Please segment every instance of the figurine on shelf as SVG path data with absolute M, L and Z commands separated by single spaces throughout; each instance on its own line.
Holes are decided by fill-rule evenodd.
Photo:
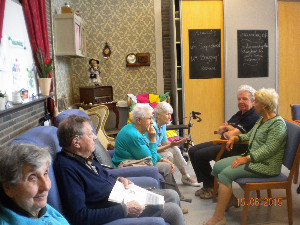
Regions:
M 99 60 L 94 59 L 90 59 L 89 61 L 90 69 L 89 67 L 90 78 L 90 82 L 92 82 L 95 86 L 99 86 L 101 81 L 100 78 L 100 73 Z

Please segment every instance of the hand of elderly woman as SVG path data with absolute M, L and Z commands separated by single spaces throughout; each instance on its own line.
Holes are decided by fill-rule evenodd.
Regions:
M 171 147 L 176 146 L 178 146 L 186 142 L 188 138 L 186 137 L 187 138 L 183 138 L 179 140 L 175 140 L 170 143 L 171 145 Z
M 147 126 L 147 131 L 149 139 L 150 142 L 152 143 L 156 143 L 156 131 L 154 127 L 153 128 L 153 124 L 150 124 L 148 128 Z
M 171 165 L 171 173 L 173 174 L 175 170 L 175 165 L 170 161 L 166 159 L 162 158 L 158 161 L 163 162 L 165 162 Z
M 247 164 L 245 163 L 249 162 L 249 160 L 247 156 L 243 157 L 240 157 L 236 158 L 234 162 L 232 163 L 231 168 L 235 168 L 239 166 L 240 165 Z
M 232 136 L 232 138 L 231 136 L 226 144 L 226 149 L 229 151 L 231 151 L 233 147 L 234 143 L 238 142 L 239 140 L 238 136 Z

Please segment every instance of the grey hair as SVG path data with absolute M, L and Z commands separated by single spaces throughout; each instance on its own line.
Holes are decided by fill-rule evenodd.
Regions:
M 256 92 L 255 95 L 256 100 L 261 104 L 266 107 L 266 109 L 270 112 L 276 113 L 276 110 L 278 105 L 278 101 L 279 97 L 275 90 L 276 89 L 270 88 L 262 88 Z
M 256 91 L 254 88 L 248 85 L 243 85 L 239 86 L 238 90 L 238 94 L 239 94 L 246 91 L 250 93 L 251 99 L 251 101 L 254 101 L 255 99 L 255 95 L 254 95 Z
M 171 113 L 171 114 L 173 113 L 173 109 L 171 105 L 169 103 L 165 102 L 159 102 L 155 108 L 154 109 L 154 115 L 156 118 L 157 114 Z
M 83 131 L 84 126 L 83 123 L 86 122 L 90 122 L 90 119 L 85 117 L 75 115 L 71 115 L 60 122 L 59 125 L 57 132 L 58 139 L 59 141 L 59 145 L 62 147 L 70 147 L 73 139 L 77 136 L 79 137 L 83 135 L 84 133 L 84 129 Z
M 134 107 L 132 111 L 131 112 L 131 118 L 133 123 L 136 123 L 136 120 L 139 118 L 144 118 L 146 117 L 146 113 L 148 113 L 148 112 L 152 114 L 153 113 L 153 109 L 149 104 L 137 103 Z
M 28 165 L 33 167 L 34 169 L 38 169 L 46 163 L 50 166 L 52 159 L 50 153 L 47 148 L 43 148 L 35 145 L 29 144 L 20 144 L 16 145 L 5 146 L 0 148 L 0 185 L 6 184 L 10 186 L 14 186 L 18 184 L 21 180 L 24 174 L 22 173 L 24 166 Z

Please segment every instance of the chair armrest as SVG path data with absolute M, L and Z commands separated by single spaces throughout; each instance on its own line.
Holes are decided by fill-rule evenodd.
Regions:
M 214 145 L 219 144 L 225 144 L 229 141 L 227 140 L 220 139 L 216 139 L 212 141 Z M 250 143 L 247 141 L 243 141 L 245 142 L 238 142 L 233 144 L 246 144 Z
M 151 177 L 148 177 L 145 176 L 141 177 L 127 177 L 127 179 L 131 181 L 138 186 L 145 188 L 151 188 L 160 189 L 160 183 L 155 179 Z
M 212 141 L 214 145 L 221 144 L 221 148 L 219 152 L 216 157 L 216 161 L 215 159 L 216 162 L 219 161 L 225 150 L 226 142 L 227 144 L 228 140 L 216 139 Z M 247 144 L 250 142 L 246 141 L 244 142 L 238 142 L 233 144 Z
M 142 167 L 131 167 L 119 168 L 108 170 L 107 169 L 108 174 L 109 174 L 115 177 L 120 177 L 118 176 L 127 177 L 151 177 L 157 180 L 158 184 L 161 180 L 165 181 L 164 180 L 163 176 L 159 173 L 158 168 L 153 166 L 144 166 Z
M 214 145 L 221 144 L 226 144 L 228 140 L 218 139 L 216 139 L 212 141 Z

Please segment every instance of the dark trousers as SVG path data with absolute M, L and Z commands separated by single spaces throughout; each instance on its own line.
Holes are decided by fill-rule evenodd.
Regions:
M 215 145 L 214 146 L 212 142 L 206 142 L 194 146 L 189 149 L 188 153 L 194 170 L 197 178 L 198 183 L 203 182 L 203 187 L 206 188 L 211 187 L 209 188 L 213 188 L 214 178 L 211 174 L 212 169 L 210 165 L 210 161 L 215 159 L 221 148 L 221 146 L 219 145 Z M 237 146 L 236 146 L 230 151 L 225 150 L 224 154 L 223 154 L 222 158 L 225 158 L 230 156 L 239 155 L 243 153 L 247 148 L 243 147 L 241 145 Z

